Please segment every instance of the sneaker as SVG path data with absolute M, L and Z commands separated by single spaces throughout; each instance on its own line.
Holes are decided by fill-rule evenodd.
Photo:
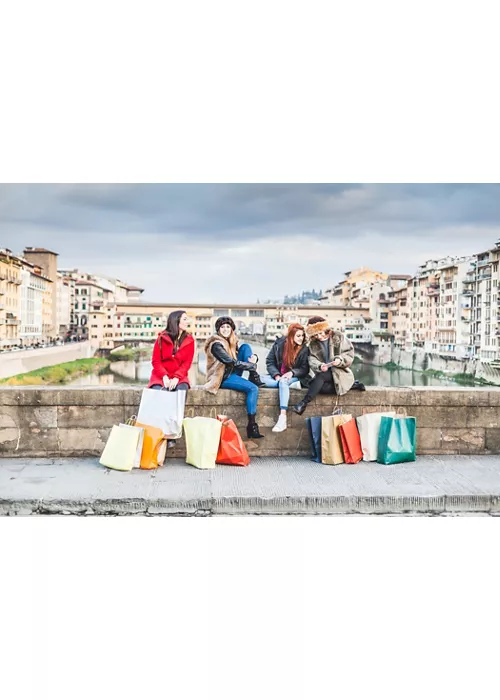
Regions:
M 277 432 L 282 432 L 287 429 L 287 424 L 286 415 L 280 415 L 276 424 L 272 429 L 272 432 L 279 433 Z

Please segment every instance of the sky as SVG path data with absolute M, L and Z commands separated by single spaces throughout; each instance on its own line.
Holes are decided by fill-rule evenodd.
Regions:
M 500 185 L 496 184 L 146 184 L 131 185 L 95 184 L 0 184 L 0 245 L 20 254 L 26 246 L 43 247 L 59 253 L 58 268 L 77 268 L 86 272 L 116 277 L 130 284 L 145 288 L 144 301 L 178 303 L 253 303 L 311 289 L 328 288 L 343 278 L 344 272 L 362 266 L 393 274 L 411 274 L 427 260 L 453 255 L 468 255 L 488 249 L 500 238 Z

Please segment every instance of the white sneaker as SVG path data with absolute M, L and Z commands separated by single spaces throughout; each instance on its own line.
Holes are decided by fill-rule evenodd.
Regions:
M 286 430 L 287 426 L 286 415 L 280 415 L 276 424 L 272 429 L 272 432 L 281 432 L 285 430 Z

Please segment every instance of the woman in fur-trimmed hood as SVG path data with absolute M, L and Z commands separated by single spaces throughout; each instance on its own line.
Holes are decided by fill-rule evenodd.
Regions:
M 293 411 L 300 415 L 304 412 L 308 404 L 320 393 L 342 395 L 347 393 L 355 383 L 354 376 L 350 368 L 354 359 L 354 349 L 349 339 L 342 333 L 331 328 L 328 323 L 323 317 L 316 316 L 309 319 L 306 329 L 306 333 L 309 340 L 309 366 L 314 375 L 306 395 L 300 403 L 292 407 Z M 357 383 L 356 389 L 364 390 L 364 385 Z
M 233 319 L 229 317 L 219 317 L 216 322 L 215 327 L 216 333 L 205 342 L 205 350 L 207 361 L 207 383 L 197 387 L 216 395 L 219 388 L 230 389 L 245 393 L 248 417 L 247 436 L 252 439 L 262 438 L 256 420 L 258 390 L 262 383 L 257 372 L 257 358 L 249 344 L 238 345 L 238 339 L 235 333 L 235 325 Z M 249 371 L 249 376 L 248 380 L 242 377 L 243 371 Z

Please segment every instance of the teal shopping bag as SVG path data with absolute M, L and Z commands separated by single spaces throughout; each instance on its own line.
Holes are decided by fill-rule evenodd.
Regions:
M 378 443 L 378 451 L 377 462 L 385 465 L 416 461 L 416 419 L 413 417 L 391 417 L 383 416 L 381 419 Z

